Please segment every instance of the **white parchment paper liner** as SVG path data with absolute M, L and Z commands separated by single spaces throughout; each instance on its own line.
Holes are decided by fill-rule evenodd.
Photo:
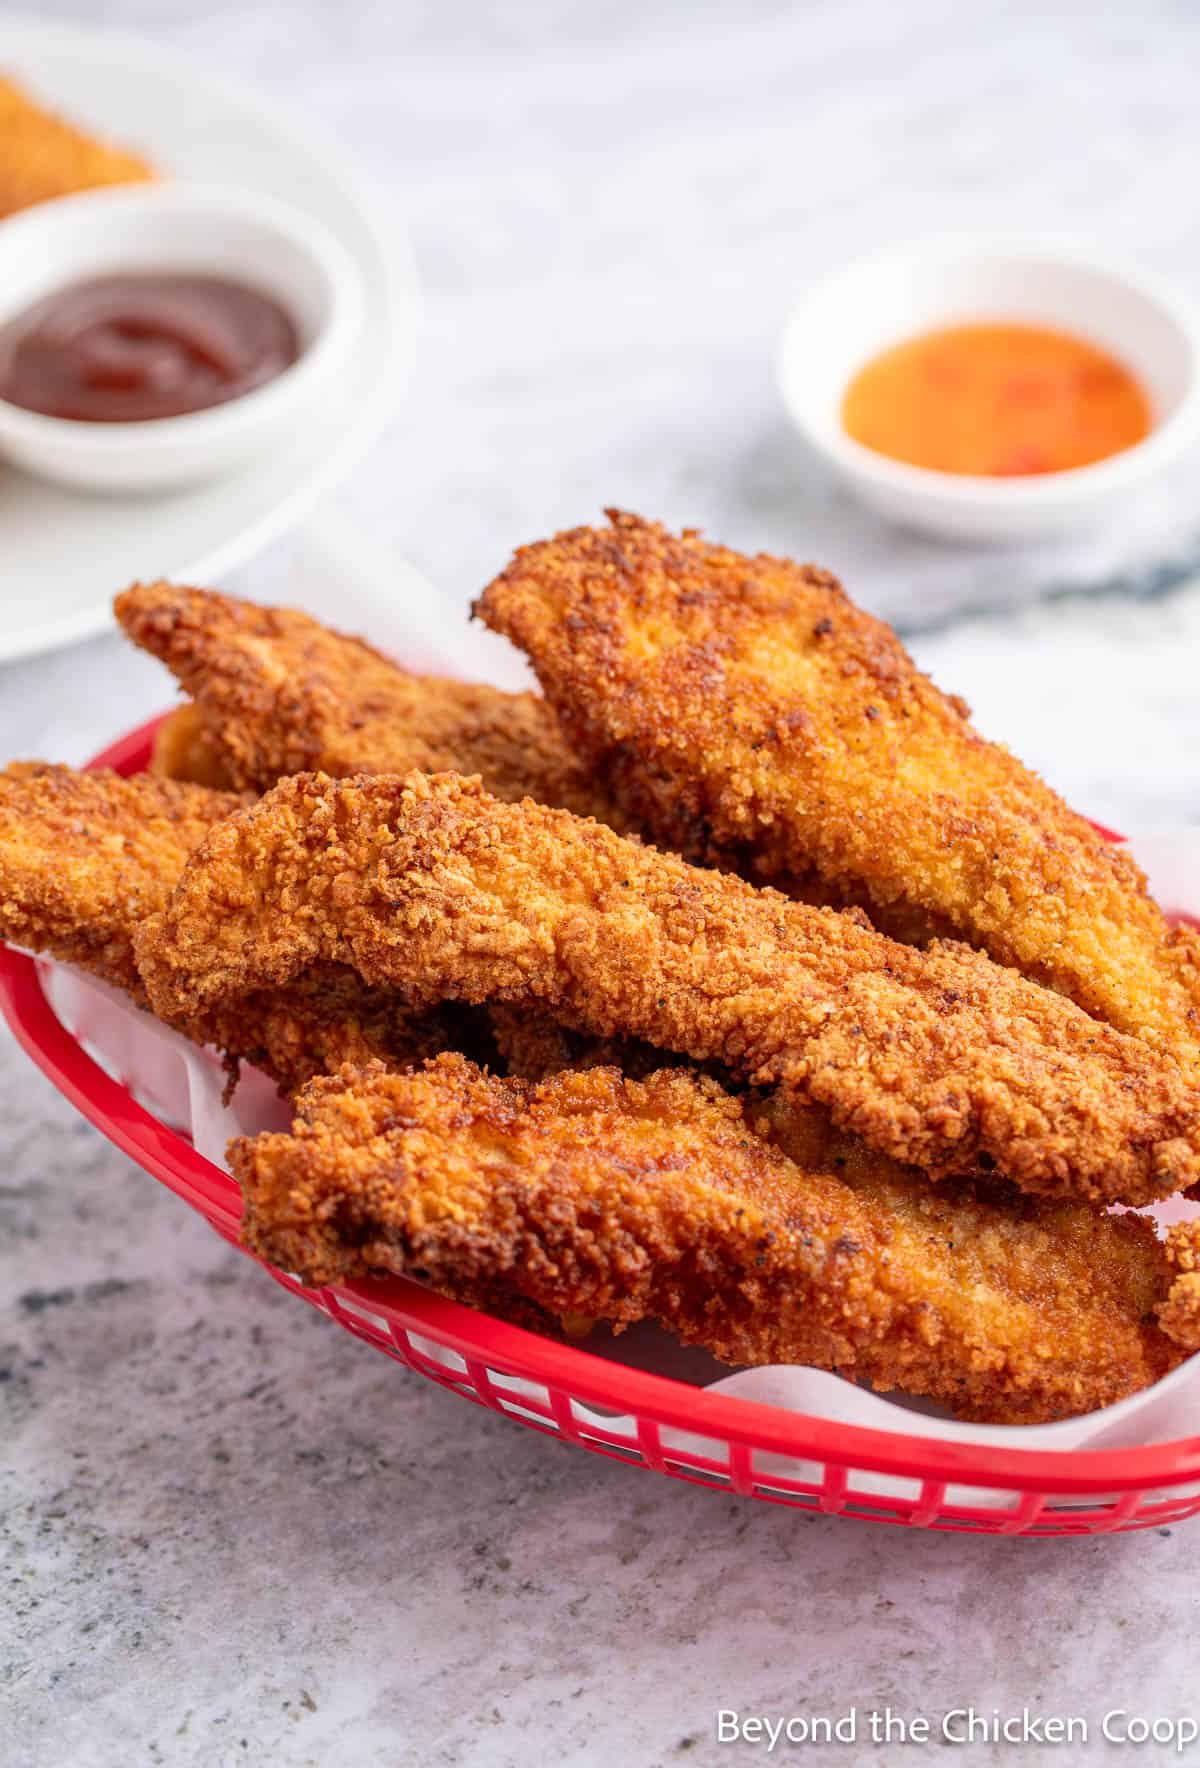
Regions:
M 1200 1433 L 1200 1356 L 1192 1358 L 1155 1387 L 1106 1410 L 1055 1424 L 1009 1427 L 961 1424 L 918 1401 L 881 1396 L 830 1373 L 799 1366 L 775 1365 L 728 1373 L 705 1353 L 682 1346 L 657 1328 L 639 1327 L 616 1337 L 601 1330 L 586 1342 L 588 1350 L 610 1359 L 724 1393 L 848 1424 L 916 1433 L 944 1440 L 1033 1450 L 1118 1449 L 1169 1441 Z M 246 1070 L 229 1107 L 220 1101 L 225 1075 L 214 1053 L 198 1050 L 106 987 L 62 965 L 40 960 L 42 982 L 57 1015 L 107 1071 L 127 1084 L 138 1100 L 171 1125 L 188 1131 L 197 1150 L 226 1171 L 225 1148 L 231 1136 L 286 1126 L 290 1113 L 264 1076 Z M 1200 915 L 1200 831 L 1149 831 L 1130 840 L 1131 851 L 1148 872 L 1156 897 L 1171 910 Z M 664 1446 L 721 1454 L 720 1446 L 684 1433 L 664 1431 Z M 1200 1206 L 1173 1200 L 1151 1212 L 1161 1224 L 1200 1214 Z M 862 1475 L 876 1495 L 908 1495 L 910 1481 Z M 634 1420 L 595 1415 L 606 1430 L 635 1440 Z M 500 1375 L 495 1382 L 518 1404 L 526 1383 Z M 455 1362 L 453 1354 L 431 1343 L 422 1346 L 436 1360 Z M 776 1470 L 801 1479 L 804 1464 L 789 1460 Z M 756 1465 L 769 1479 L 771 1456 L 758 1456 Z

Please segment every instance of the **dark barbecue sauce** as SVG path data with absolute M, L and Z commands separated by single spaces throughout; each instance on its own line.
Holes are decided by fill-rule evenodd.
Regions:
M 273 380 L 297 360 L 300 350 L 296 326 L 282 305 L 252 288 L 220 278 L 186 274 L 132 274 L 86 280 L 48 295 L 16 317 L 0 333 L 0 398 L 26 409 L 55 417 L 92 422 L 132 422 L 192 413 L 235 399 Z

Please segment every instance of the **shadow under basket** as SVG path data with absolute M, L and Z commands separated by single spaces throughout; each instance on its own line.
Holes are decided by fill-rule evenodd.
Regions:
M 1027 1450 L 947 1441 L 904 1431 L 866 1428 L 721 1394 L 638 1369 L 489 1317 L 398 1277 L 308 1290 L 287 1274 L 263 1264 L 268 1276 L 341 1326 L 411 1370 L 461 1397 L 585 1449 L 688 1482 L 805 1511 L 915 1527 L 998 1535 L 1091 1535 L 1168 1525 L 1200 1511 L 1200 1436 L 1122 1450 Z M 138 1098 L 134 1077 L 105 1066 L 53 1010 L 36 960 L 0 946 L 0 1009 L 21 1045 L 69 1101 L 123 1152 L 200 1213 L 229 1244 L 239 1246 L 240 1193 L 234 1180 Z M 156 719 L 117 742 L 92 763 L 130 774 L 147 766 Z

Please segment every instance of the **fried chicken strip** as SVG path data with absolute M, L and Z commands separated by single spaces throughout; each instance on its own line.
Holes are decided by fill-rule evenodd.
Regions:
M 984 1172 L 931 1187 L 928 1175 L 877 1154 L 856 1137 L 834 1128 L 828 1113 L 780 1090 L 750 1095 L 745 1114 L 754 1131 L 803 1169 L 831 1172 L 873 1208 L 905 1222 L 907 1231 L 927 1237 L 927 1269 L 943 1268 L 949 1292 L 971 1292 L 990 1280 L 998 1247 L 1022 1245 L 1019 1261 L 1028 1260 L 1031 1273 L 1040 1262 L 1046 1292 L 1064 1298 L 1072 1279 L 1068 1266 L 1076 1259 L 1085 1265 L 1097 1245 L 1101 1261 L 1108 1259 L 1114 1224 L 1132 1220 L 1156 1233 L 1150 1217 L 1098 1214 L 1092 1207 L 1028 1197 L 1008 1183 Z M 1162 1329 L 1188 1353 L 1200 1350 L 1200 1218 L 1171 1226 L 1160 1248 L 1154 1312 Z
M 1151 1319 L 1169 1272 L 1151 1223 L 1134 1216 L 1098 1217 L 1084 1206 L 1025 1200 L 1004 1216 L 976 1206 L 967 1247 L 948 1244 L 936 1199 L 923 1215 L 898 1186 L 895 1201 L 856 1191 L 833 1173 L 802 1168 L 752 1134 L 742 1105 L 709 1080 L 671 1069 L 635 1083 L 611 1068 L 562 1073 L 539 1085 L 488 1076 L 458 1056 L 442 1056 L 419 1073 L 347 1070 L 305 1088 L 291 1132 L 235 1140 L 228 1157 L 245 1196 L 244 1242 L 258 1254 L 318 1284 L 387 1271 L 411 1275 L 476 1306 L 505 1288 L 551 1315 L 581 1314 L 622 1325 L 651 1318 L 731 1364 L 804 1363 L 946 1402 L 963 1418 L 1030 1423 L 1090 1411 L 1136 1391 L 1166 1373 L 1182 1356 Z
M 962 700 L 942 693 L 920 673 L 891 629 L 854 606 L 830 573 L 765 555 L 750 557 L 614 510 L 609 530 L 579 528 L 521 550 L 481 597 L 475 611 L 529 654 L 544 691 L 580 752 L 602 772 L 629 815 L 663 845 L 811 896 L 814 872 L 836 900 L 863 903 L 876 924 L 906 940 L 953 934 L 1066 996 L 1095 1016 L 1200 1066 L 1200 939 L 1167 924 L 1130 855 L 1102 838 L 1005 749 L 978 736 Z
M 792 1091 L 742 1092 L 744 1114 L 755 1135 L 772 1144 L 804 1172 L 832 1173 L 873 1207 L 906 1223 L 907 1232 L 927 1238 L 926 1272 L 944 1264 L 948 1293 L 978 1292 L 981 1275 L 993 1272 L 997 1246 L 1013 1239 L 1031 1243 L 1043 1265 L 1046 1284 L 1061 1290 L 1069 1278 L 1053 1253 L 1059 1239 L 1069 1242 L 1068 1256 L 1086 1257 L 1096 1222 L 1108 1223 L 1089 1206 L 1029 1198 L 1009 1183 L 983 1171 L 933 1185 L 927 1174 L 896 1162 L 867 1147 L 858 1137 L 835 1128 L 827 1110 L 803 1101 Z M 566 1070 L 581 1072 L 604 1066 L 618 1068 L 627 1079 L 643 1080 L 665 1066 L 678 1066 L 681 1060 L 642 1042 L 585 1037 L 555 1023 L 544 1014 L 501 1004 L 489 1008 L 490 1027 L 507 1075 L 527 1081 L 543 1082 Z M 1170 1228 L 1162 1252 L 1171 1273 L 1169 1293 L 1157 1309 L 1160 1327 L 1186 1351 L 1200 1351 L 1200 1222 L 1199 1218 Z M 575 1323 L 577 1336 L 593 1324 L 582 1316 Z M 728 1077 L 718 1073 L 704 1076 L 729 1088 Z M 701 1072 L 689 1066 L 689 1074 L 699 1082 Z M 1112 1232 L 1106 1224 L 1097 1230 L 1105 1238 Z
M 82 968 L 147 1005 L 132 949 L 138 924 L 164 905 L 189 856 L 212 827 L 247 801 L 244 797 L 143 775 L 125 778 L 107 771 L 82 772 L 40 763 L 16 763 L 0 773 L 0 939 Z M 286 1093 L 344 1063 L 382 1058 L 399 1067 L 456 1046 L 484 1050 L 489 1042 L 464 1009 L 441 1008 L 413 1011 L 392 988 L 368 989 L 349 968 L 322 964 L 281 990 L 256 990 L 229 1011 L 218 1005 L 171 1021 L 185 1035 L 265 1070 Z
M 167 1016 L 230 1003 L 254 988 L 283 985 L 317 961 L 348 963 L 372 986 L 396 985 L 415 1003 L 452 999 L 538 1003 L 576 1031 L 639 1038 L 762 1083 L 781 1084 L 830 1107 L 836 1122 L 891 1156 L 941 1175 L 990 1163 L 1027 1191 L 1137 1204 L 1182 1188 L 1200 1172 L 1200 1099 L 1171 1061 L 969 947 L 939 942 L 928 953 L 890 941 L 854 914 L 813 908 L 626 840 L 604 826 L 535 804 L 506 805 L 461 776 L 411 774 L 407 779 L 294 777 L 213 831 L 186 868 L 166 908 L 139 931 L 136 960 L 153 1004 Z
M 525 796 L 624 824 L 608 797 L 576 761 L 547 704 L 533 693 L 505 693 L 489 686 L 416 675 L 404 670 L 362 640 L 336 633 L 300 611 L 256 606 L 218 593 L 160 583 L 134 586 L 115 600 L 116 617 L 132 640 L 167 665 L 193 700 L 202 722 L 206 746 L 232 783 L 262 791 L 284 776 L 311 768 L 338 777 L 361 773 L 404 773 L 414 768 L 478 773 L 496 796 L 514 801 Z
M 39 762 L 17 762 L 0 772 L 0 939 L 74 964 L 141 999 L 143 991 L 132 951 L 133 933 L 139 922 L 162 907 L 189 857 L 213 826 L 249 801 L 244 796 L 142 775 L 125 778 L 106 770 L 86 772 Z
M 39 106 L 13 79 L 0 77 L 0 216 L 6 216 L 37 203 L 90 188 L 151 180 L 156 175 L 146 160 L 93 137 Z

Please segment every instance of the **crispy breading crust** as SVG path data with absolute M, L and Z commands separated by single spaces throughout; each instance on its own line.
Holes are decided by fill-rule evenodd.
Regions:
M 908 1233 L 928 1236 L 925 1270 L 945 1283 L 947 1296 L 977 1294 L 981 1270 L 990 1271 L 998 1245 L 1021 1239 L 1039 1262 L 1047 1293 L 1065 1294 L 1071 1280 L 1070 1260 L 1090 1262 L 1097 1232 L 1108 1255 L 1113 1230 L 1091 1205 L 1030 1198 L 1006 1181 L 984 1172 L 931 1184 L 928 1174 L 891 1160 L 834 1126 L 827 1110 L 801 1100 L 794 1092 L 781 1090 L 741 1092 L 744 1113 L 755 1134 L 777 1148 L 805 1172 L 832 1173 L 883 1213 L 907 1224 Z M 663 1067 L 680 1065 L 681 1059 L 641 1042 L 587 1037 L 571 1031 L 537 1010 L 501 1004 L 488 1009 L 490 1027 L 507 1075 L 527 1081 L 544 1081 L 565 1070 L 584 1071 L 606 1066 L 618 1068 L 626 1078 L 642 1080 Z M 1186 1351 L 1200 1350 L 1200 1220 L 1172 1228 L 1162 1253 L 1163 1266 L 1180 1272 L 1156 1310 L 1161 1327 Z M 728 1077 L 719 1072 L 707 1075 L 728 1089 Z M 701 1072 L 688 1065 L 688 1072 L 698 1080 Z M 580 1328 L 593 1324 L 581 1316 Z
M 151 180 L 156 174 L 146 160 L 93 137 L 41 107 L 12 79 L 0 77 L 0 216 L 6 216 L 34 204 L 90 188 Z
M 747 556 L 612 510 L 609 530 L 579 528 L 521 550 L 475 605 L 487 624 L 525 649 L 551 702 L 584 756 L 602 770 L 629 814 L 659 841 L 689 855 L 809 893 L 814 869 L 835 896 L 865 902 L 873 921 L 903 938 L 952 933 L 1062 993 L 1105 1022 L 1200 1064 L 1200 944 L 1194 931 L 1170 929 L 1130 856 L 1104 840 L 1008 751 L 978 736 L 961 699 L 941 693 L 916 667 L 891 629 L 854 606 L 830 573 L 766 555 Z
M 140 998 L 143 992 L 132 953 L 132 931 L 142 919 L 161 908 L 189 857 L 213 825 L 248 801 L 239 795 L 143 776 L 123 778 L 109 771 L 84 772 L 39 762 L 13 763 L 0 774 L 0 938 L 78 965 Z
M 596 1067 L 618 1067 L 628 1078 L 641 1079 L 660 1069 L 684 1064 L 687 1060 L 642 1041 L 613 1037 L 593 1036 L 570 1029 L 536 1006 L 495 1002 L 486 1009 L 489 1028 L 505 1075 L 522 1080 L 540 1081 L 566 1069 L 581 1071 Z
M 213 592 L 158 583 L 135 586 L 115 599 L 115 614 L 130 638 L 169 667 L 199 708 L 211 747 L 235 784 L 264 791 L 282 776 L 313 768 L 337 777 L 360 773 L 404 773 L 413 768 L 479 773 L 490 791 L 507 800 L 529 797 L 622 824 L 624 819 L 573 756 L 548 705 L 534 693 L 509 694 L 489 686 L 410 674 L 361 639 L 343 636 L 298 611 L 262 607 Z
M 1190 1352 L 1200 1351 L 1200 1218 L 1173 1225 L 1168 1229 L 1165 1250 L 1169 1264 L 1178 1275 L 1174 1278 L 1167 1300 L 1158 1310 L 1160 1323 L 1170 1337 Z
M 228 1007 L 220 1005 L 170 1023 L 193 1041 L 223 1050 L 236 1080 L 237 1065 L 247 1062 L 272 1077 L 282 1094 L 291 1095 L 314 1077 L 335 1072 L 346 1063 L 361 1065 L 376 1059 L 399 1071 L 450 1049 L 489 1063 L 496 1052 L 485 1015 L 453 1001 L 414 1009 L 394 987 L 368 988 L 351 968 L 318 964 L 284 988 L 259 990 Z
M 133 953 L 133 936 L 141 921 L 163 906 L 188 858 L 211 827 L 247 801 L 244 797 L 144 775 L 124 778 L 108 771 L 82 772 L 41 763 L 17 763 L 0 773 L 0 938 L 83 968 L 146 1004 Z M 214 1045 L 233 1059 L 260 1066 L 286 1093 L 345 1062 L 383 1058 L 396 1065 L 420 1060 L 452 1046 L 483 1054 L 491 1049 L 489 1034 L 466 1010 L 440 1007 L 414 1011 L 390 988 L 370 989 L 348 968 L 323 964 L 282 990 L 258 990 L 229 1009 L 219 1006 L 180 1016 L 173 1024 L 197 1043 Z
M 1114 1224 L 1135 1221 L 1139 1232 L 1157 1232 L 1150 1217 L 1098 1214 L 1091 1205 L 1068 1205 L 1028 1197 L 1004 1180 L 982 1172 L 932 1187 L 926 1174 L 888 1159 L 833 1125 L 828 1113 L 778 1089 L 749 1096 L 745 1115 L 756 1133 L 804 1169 L 833 1172 L 857 1194 L 931 1236 L 928 1255 L 931 1270 L 940 1258 L 949 1290 L 970 1293 L 1000 1244 L 1024 1241 L 1030 1270 L 1039 1262 L 1046 1290 L 1064 1297 L 1072 1280 L 1071 1263 L 1112 1256 Z M 1148 1266 L 1143 1294 L 1148 1310 L 1172 1339 L 1189 1352 L 1200 1350 L 1200 1274 L 1200 1230 L 1200 1218 L 1169 1228 L 1152 1282 Z
M 783 1084 L 829 1106 L 837 1122 L 884 1152 L 936 1174 L 972 1170 L 983 1159 L 1029 1191 L 1137 1204 L 1191 1184 L 1200 1168 L 1200 1100 L 1171 1062 L 977 951 L 944 942 L 925 952 L 887 940 L 853 914 L 812 908 L 624 839 L 601 825 L 532 804 L 504 805 L 461 776 L 411 774 L 408 779 L 295 777 L 214 830 L 187 867 L 165 911 L 142 927 L 136 957 L 153 1004 L 167 1016 L 231 1001 L 252 989 L 284 983 L 318 960 L 348 963 L 371 985 L 394 984 L 416 1003 L 448 999 L 538 1002 L 577 1031 L 634 1036 L 760 1082 Z
M 443 1056 L 419 1073 L 397 1076 L 377 1067 L 315 1081 L 300 1097 L 292 1132 L 235 1140 L 228 1155 L 245 1197 L 243 1240 L 253 1251 L 316 1284 L 387 1270 L 412 1275 L 468 1302 L 488 1305 L 498 1286 L 557 1316 L 579 1314 L 624 1325 L 650 1317 L 730 1363 L 801 1362 L 944 1401 L 965 1418 L 1030 1423 L 1096 1409 L 1148 1385 L 1177 1363 L 1181 1354 L 1149 1319 L 1167 1266 L 1150 1224 L 1137 1217 L 1097 1217 L 1083 1206 L 1026 1201 L 1007 1219 L 976 1209 L 971 1252 L 947 1246 L 937 1198 L 915 1209 L 897 1178 L 898 1203 L 857 1192 L 835 1175 L 803 1170 L 752 1134 L 741 1105 L 710 1081 L 673 1069 L 634 1083 L 611 1068 L 565 1073 L 539 1085 L 489 1077 L 459 1057 Z

